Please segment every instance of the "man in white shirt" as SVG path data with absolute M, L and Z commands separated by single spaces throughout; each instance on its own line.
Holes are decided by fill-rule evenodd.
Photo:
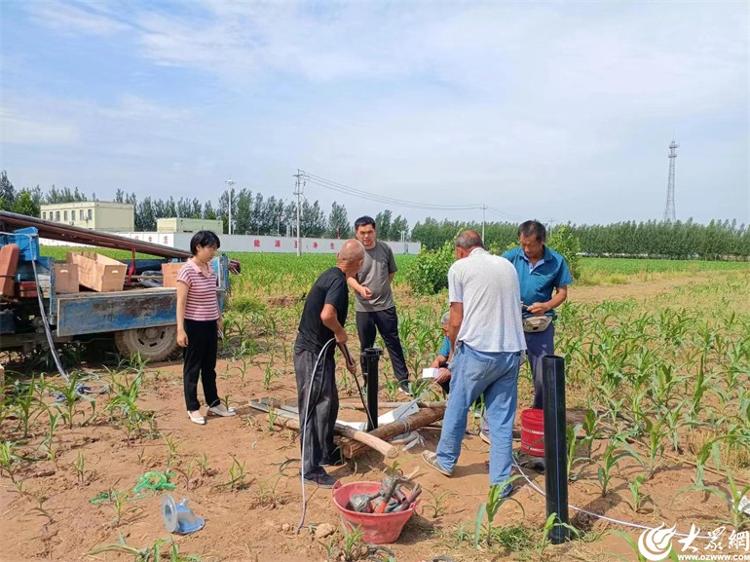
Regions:
M 512 458 L 512 431 L 517 399 L 517 384 L 521 354 L 526 348 L 520 312 L 521 303 L 519 282 L 515 268 L 507 259 L 492 255 L 484 249 L 481 238 L 476 231 L 468 230 L 461 233 L 456 240 L 456 261 L 448 272 L 450 309 L 448 336 L 452 343 L 451 388 L 439 442 L 436 453 L 426 452 L 422 455 L 428 465 L 447 476 L 451 476 L 459 456 L 471 403 L 484 393 L 487 419 L 492 443 L 490 450 L 490 484 L 501 484 L 510 477 Z M 510 494 L 512 488 L 508 484 L 503 492 L 504 497 Z

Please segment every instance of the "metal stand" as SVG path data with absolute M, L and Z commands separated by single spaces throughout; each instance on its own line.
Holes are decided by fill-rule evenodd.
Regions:
M 365 375 L 366 387 L 368 419 L 368 432 L 377 428 L 378 418 L 378 384 L 379 380 L 378 367 L 379 359 L 383 351 L 378 348 L 366 348 L 361 358 L 362 363 L 363 373 Z

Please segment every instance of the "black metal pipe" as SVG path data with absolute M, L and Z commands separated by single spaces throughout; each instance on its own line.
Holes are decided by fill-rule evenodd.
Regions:
M 378 428 L 378 388 L 379 384 L 378 365 L 380 356 L 383 351 L 378 348 L 368 348 L 364 350 L 362 358 L 363 368 L 363 372 L 365 376 L 367 401 L 368 421 L 368 431 Z
M 559 544 L 569 539 L 569 528 L 565 525 L 569 523 L 566 431 L 566 416 L 564 358 L 554 355 L 547 355 L 542 358 L 543 380 L 545 470 L 546 494 L 546 507 L 547 517 L 556 513 L 556 524 L 551 531 L 549 537 L 552 544 Z

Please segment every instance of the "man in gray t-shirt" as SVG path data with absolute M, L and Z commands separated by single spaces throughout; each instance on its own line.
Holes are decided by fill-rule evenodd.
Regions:
M 398 320 L 391 287 L 391 283 L 397 269 L 393 252 L 388 245 L 377 240 L 375 220 L 368 216 L 363 216 L 355 221 L 355 235 L 365 248 L 364 263 L 358 275 L 348 278 L 348 283 L 356 295 L 355 303 L 356 321 L 361 350 L 373 347 L 377 330 L 383 339 L 401 390 L 408 393 L 408 371 L 398 333 Z

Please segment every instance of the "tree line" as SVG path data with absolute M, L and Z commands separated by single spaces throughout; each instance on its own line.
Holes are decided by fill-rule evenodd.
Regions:
M 596 256 L 610 255 L 664 257 L 678 259 L 699 257 L 705 259 L 750 258 L 750 226 L 730 221 L 714 220 L 704 225 L 689 220 L 674 222 L 650 221 L 641 222 L 629 221 L 605 225 L 582 225 L 568 224 L 566 234 L 577 239 L 583 254 Z M 248 189 L 233 190 L 232 205 L 233 232 L 237 234 L 272 235 L 294 235 L 296 226 L 296 201 L 255 193 Z M 117 189 L 113 201 L 133 204 L 135 211 L 135 228 L 139 231 L 156 231 L 156 219 L 172 217 L 222 219 L 224 232 L 228 232 L 229 212 L 229 192 L 225 190 L 215 205 L 211 200 L 202 202 L 196 198 L 156 198 L 148 196 L 140 200 L 133 194 Z M 481 223 L 427 218 L 410 229 L 407 220 L 400 215 L 394 217 L 392 211 L 385 209 L 375 215 L 379 239 L 396 241 L 402 238 L 419 241 L 427 250 L 441 248 L 464 228 L 473 228 L 481 232 Z M 39 217 L 41 205 L 90 200 L 77 188 L 53 186 L 44 193 L 39 186 L 15 190 L 5 171 L 0 171 L 0 209 Z M 350 238 L 354 233 L 345 205 L 334 202 L 328 212 L 323 211 L 318 201 L 310 202 L 303 200 L 301 207 L 301 236 L 306 237 Z M 516 242 L 518 224 L 509 222 L 485 223 L 485 244 L 493 250 L 500 251 Z M 92 194 L 91 200 L 97 200 L 96 194 Z
M 564 225 L 570 236 L 576 238 L 584 255 L 601 256 L 606 255 L 644 257 L 661 257 L 675 259 L 702 258 L 712 260 L 730 258 L 750 258 L 750 226 L 732 221 L 711 220 L 708 224 L 698 224 L 690 220 L 668 222 L 660 221 L 628 221 L 605 225 L 582 225 L 570 224 Z M 412 231 L 412 238 L 419 241 L 429 250 L 439 249 L 448 241 L 452 240 L 462 229 L 471 228 L 481 231 L 481 223 L 443 220 L 428 218 L 421 222 L 417 222 Z M 485 223 L 485 244 L 497 252 L 516 242 L 518 224 L 506 222 Z M 553 234 L 556 227 L 552 226 L 549 231 Z
M 297 205 L 295 200 L 286 200 L 245 189 L 234 189 L 232 195 L 232 213 L 233 233 L 238 234 L 289 236 L 296 234 Z M 217 204 L 210 200 L 202 202 L 196 198 L 181 197 L 177 199 L 171 196 L 165 199 L 148 196 L 139 200 L 135 194 L 117 188 L 113 202 L 132 204 L 134 208 L 134 224 L 137 231 L 156 231 L 158 218 L 188 218 L 221 219 L 223 223 L 223 232 L 228 232 L 230 199 L 228 189 L 221 194 Z M 88 197 L 77 188 L 51 186 L 45 193 L 38 187 L 16 190 L 3 170 L 0 174 L 0 209 L 40 217 L 42 204 L 49 204 L 88 201 Z M 318 201 L 310 203 L 305 198 L 301 204 L 300 229 L 302 237 L 350 238 L 354 233 L 345 205 L 334 202 L 329 212 L 322 209 Z M 391 211 L 386 209 L 376 214 L 379 237 L 385 240 L 400 240 L 403 234 L 408 240 L 409 228 L 407 220 L 401 215 L 394 217 Z M 95 193 L 90 200 L 98 200 Z

